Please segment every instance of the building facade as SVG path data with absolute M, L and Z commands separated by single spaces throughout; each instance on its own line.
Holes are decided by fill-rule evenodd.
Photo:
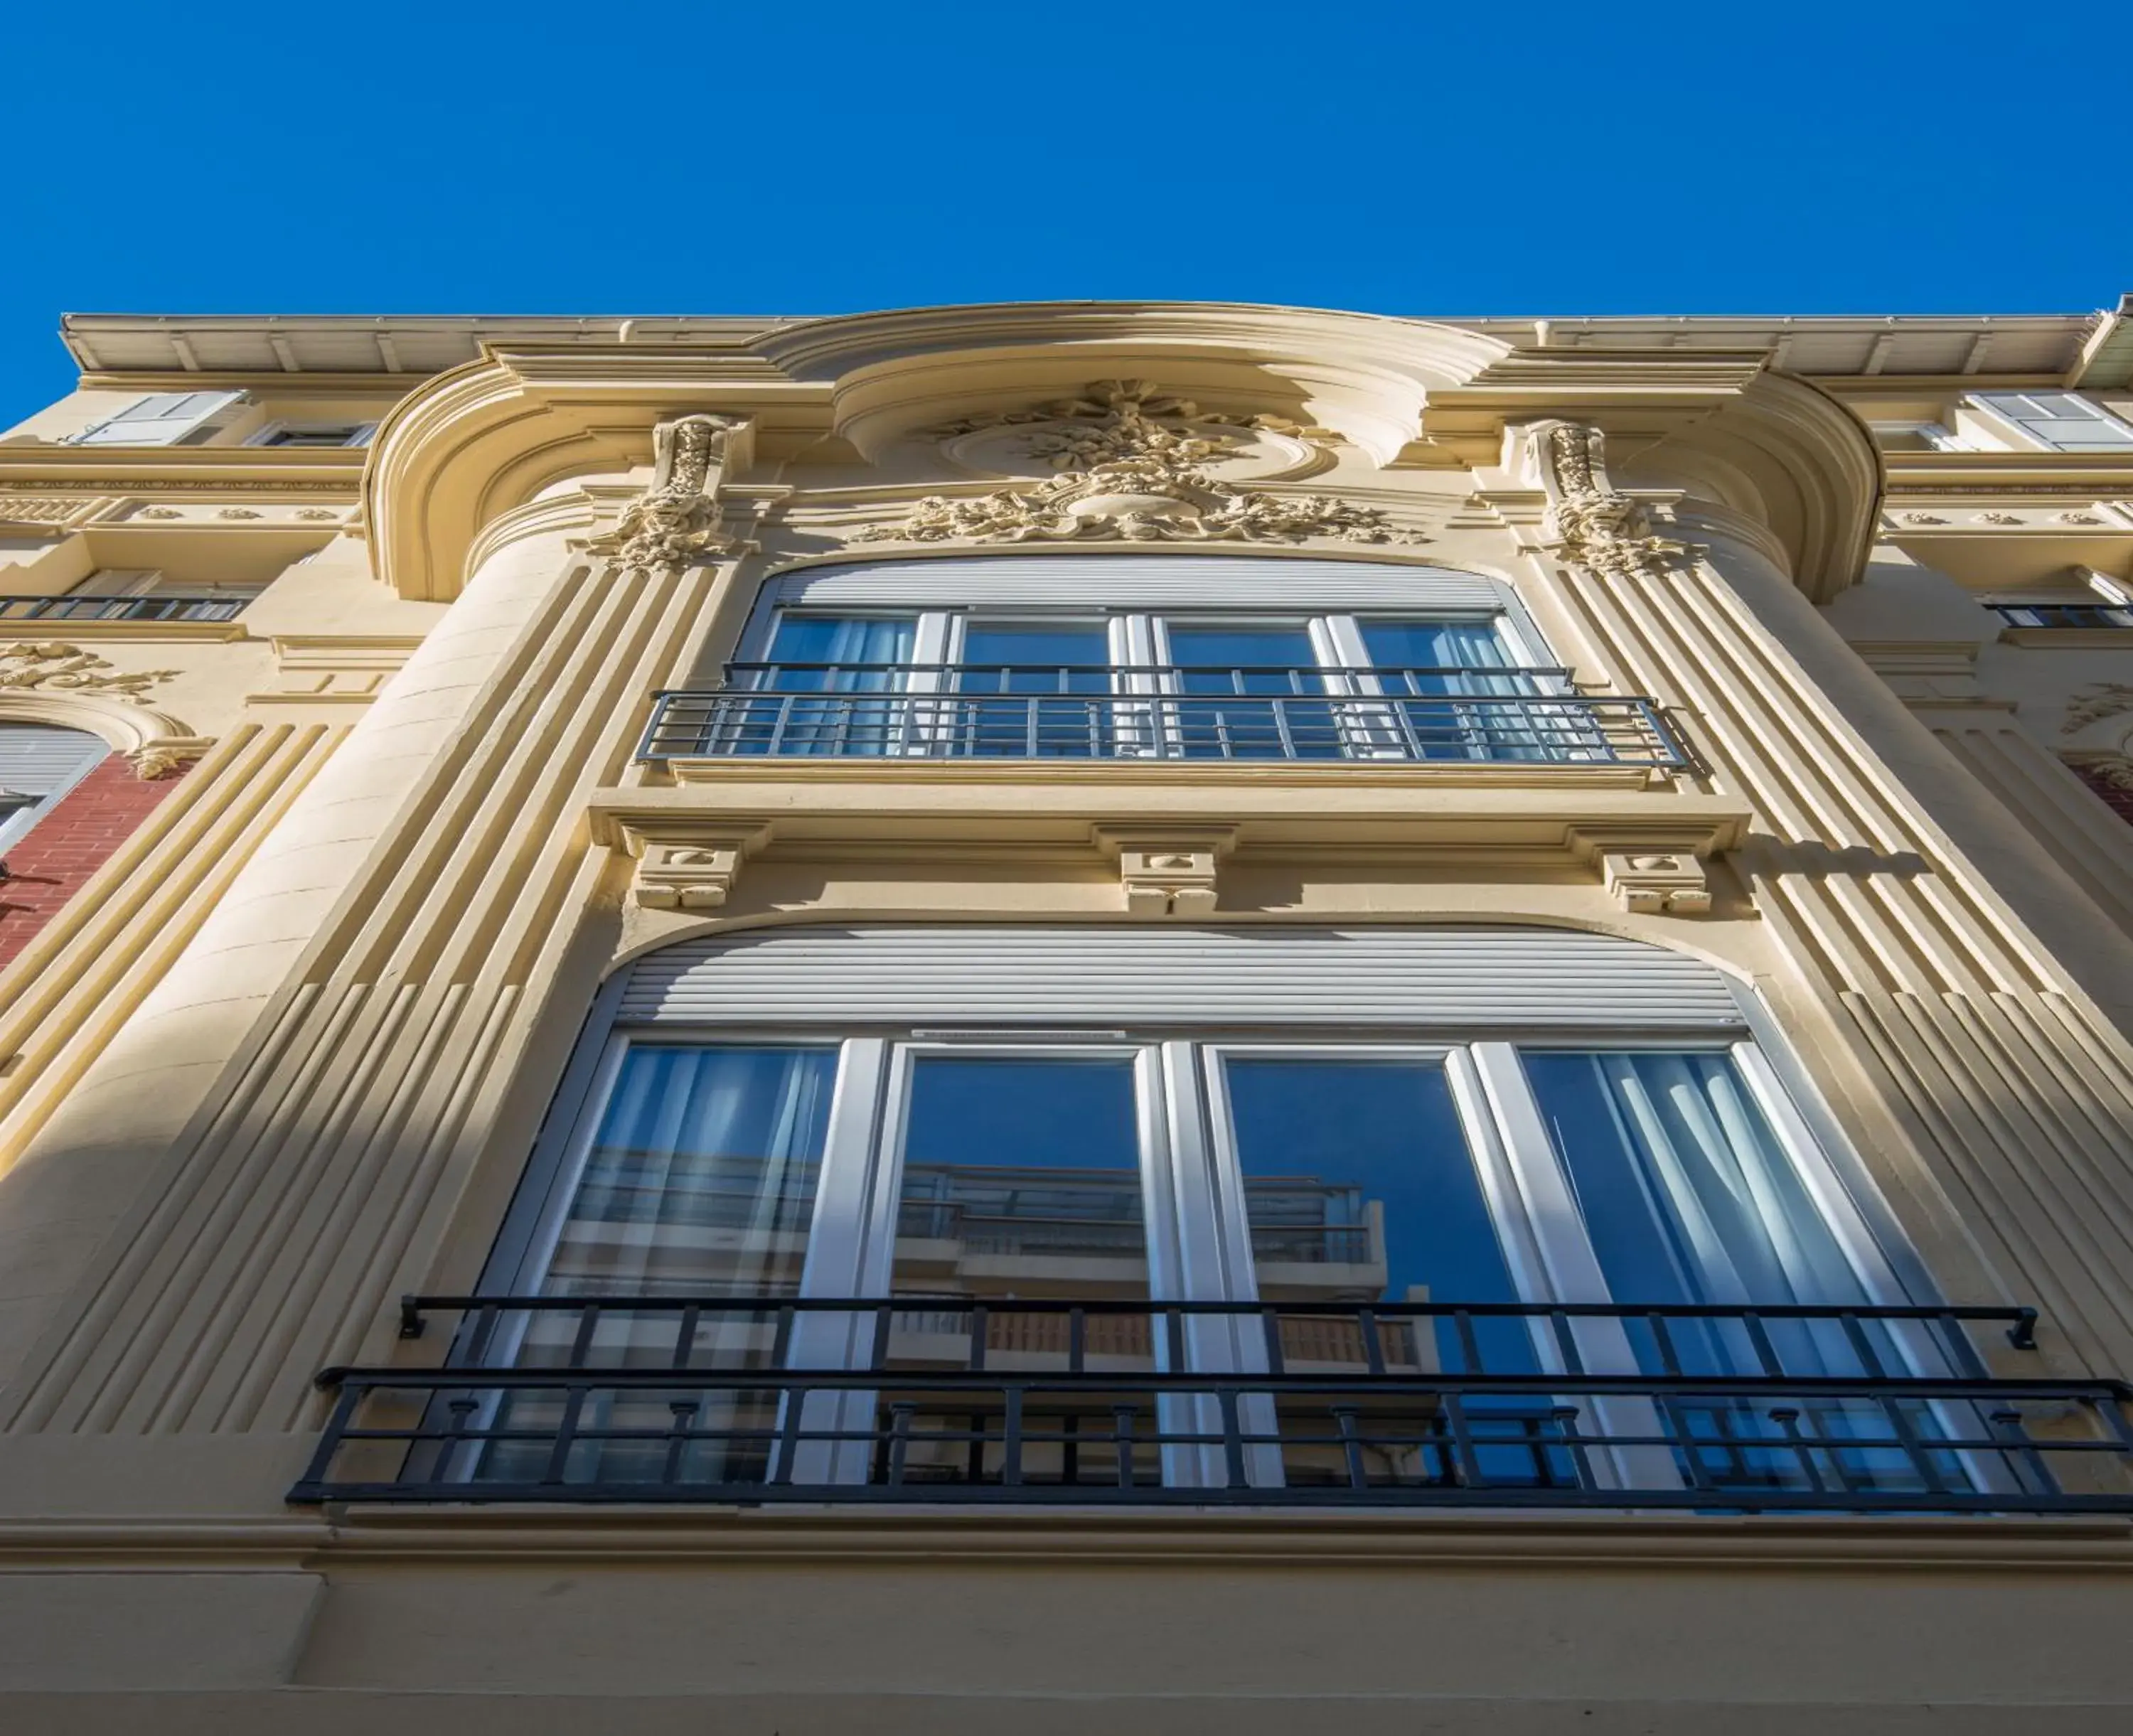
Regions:
M 1258 306 L 1072 302 L 788 320 L 69 319 L 80 387 L 0 439 L 0 1706 L 20 1730 L 897 1731 L 2005 1731 L 2125 1717 L 2133 1528 L 2133 304 L 2087 317 L 1422 320 Z

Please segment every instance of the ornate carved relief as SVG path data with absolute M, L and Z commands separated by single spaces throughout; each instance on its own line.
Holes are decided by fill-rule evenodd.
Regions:
M 2108 752 L 2063 751 L 2058 757 L 2070 767 L 2088 776 L 2113 789 L 2133 791 L 2133 759 L 2121 753 Z
M 1626 577 L 1665 571 L 1690 551 L 1686 545 L 1654 535 L 1644 507 L 1612 486 L 1605 469 L 1604 435 L 1599 429 L 1586 425 L 1558 422 L 1543 425 L 1534 431 L 1534 453 L 1549 503 L 1543 530 L 1565 558 L 1604 575 Z
M 652 483 L 624 512 L 614 529 L 587 545 L 593 552 L 610 555 L 619 568 L 641 570 L 681 565 L 705 554 L 726 551 L 734 545 L 719 533 L 720 507 L 712 493 L 711 471 L 725 455 L 730 435 L 745 424 L 745 418 L 698 413 L 657 425 L 654 430 L 656 465 Z
M 2094 723 L 2133 711 L 2133 685 L 2107 682 L 2092 684 L 2077 690 L 2072 698 L 2060 729 L 2063 735 L 2074 735 Z
M 171 736 L 156 738 L 126 756 L 137 777 L 144 781 L 153 781 L 168 775 L 201 757 L 214 745 L 214 738 L 187 736 Z
M 177 671 L 164 670 L 118 674 L 107 661 L 65 642 L 17 642 L 0 645 L 0 688 L 22 690 L 52 689 L 132 697 L 141 696 L 157 681 L 171 678 Z
M 1144 380 L 1095 382 L 1081 397 L 948 425 L 935 432 L 945 440 L 997 427 L 1046 425 L 1023 441 L 1024 454 L 1061 471 L 1053 479 L 970 498 L 925 498 L 898 525 L 870 527 L 857 541 L 990 542 L 1077 540 L 1289 542 L 1316 536 L 1368 543 L 1418 542 L 1428 539 L 1392 526 L 1382 511 L 1322 495 L 1277 496 L 1237 486 L 1208 473 L 1205 466 L 1243 452 L 1251 432 L 1277 433 L 1291 438 L 1310 431 L 1275 416 L 1241 417 L 1206 411 Z
M 77 498 L 30 498 L 17 497 L 0 501 L 0 522 L 38 527 L 61 525 L 78 513 L 89 503 Z
M 1066 423 L 1029 436 L 1025 450 L 1057 469 L 1081 469 L 1119 459 L 1169 455 L 1195 464 L 1210 461 L 1245 444 L 1240 435 L 1220 430 L 1265 431 L 1297 436 L 1307 431 L 1292 420 L 1266 415 L 1247 417 L 1204 409 L 1190 399 L 1166 392 L 1150 380 L 1106 379 L 1091 382 L 1083 395 L 1024 410 L 965 419 L 934 430 L 941 440 L 1001 427 Z

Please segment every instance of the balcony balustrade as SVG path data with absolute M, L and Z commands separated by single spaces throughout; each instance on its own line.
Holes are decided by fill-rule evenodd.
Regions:
M 38 597 L 0 596 L 0 621 L 34 620 L 158 622 L 226 622 L 236 618 L 250 599 L 245 598 L 150 594 L 133 596 L 97 597 L 79 596 Z
M 774 757 L 840 758 L 1492 762 L 1678 768 L 1690 763 L 1686 748 L 1656 702 L 1643 697 L 1596 697 L 1569 692 L 1565 671 L 1542 669 L 1238 668 L 746 664 L 730 666 L 724 689 L 662 692 L 639 750 L 640 759 Z
M 417 1339 L 437 1315 L 460 1322 L 445 1367 L 331 1368 L 319 1377 L 338 1402 L 293 1501 L 1155 1504 L 1923 1513 L 2133 1513 L 2133 1390 L 2117 1380 L 2008 1375 L 1992 1368 L 1985 1330 L 2004 1335 L 2000 1360 L 2034 1353 L 2033 1310 L 2001 1308 L 1617 1306 L 1330 1301 L 1259 1304 L 1040 1301 L 966 1295 L 836 1300 L 652 1295 L 408 1298 L 402 1335 Z

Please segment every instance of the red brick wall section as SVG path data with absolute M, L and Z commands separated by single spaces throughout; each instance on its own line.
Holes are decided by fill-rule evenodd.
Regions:
M 182 772 L 156 780 L 141 780 L 124 757 L 115 753 L 106 757 L 4 855 L 10 878 L 0 882 L 0 968 L 12 961 L 40 930 L 111 856 L 180 780 Z
M 2101 769 L 2094 767 L 2077 765 L 2071 768 L 2091 790 L 2127 823 L 2133 824 L 2133 787 L 2122 786 L 2110 781 Z

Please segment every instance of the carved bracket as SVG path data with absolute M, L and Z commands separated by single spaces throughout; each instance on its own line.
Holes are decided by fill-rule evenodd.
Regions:
M 1094 834 L 1098 847 L 1117 857 L 1128 914 L 1139 917 L 1205 916 L 1216 907 L 1217 863 L 1235 848 L 1235 828 L 1170 828 L 1147 831 L 1098 827 Z
M 1607 577 L 1624 579 L 1664 573 L 1692 552 L 1687 545 L 1654 535 L 1645 507 L 1614 485 L 1606 470 L 1604 434 L 1596 426 L 1564 421 L 1545 421 L 1528 429 L 1529 461 L 1542 483 L 1548 502 L 1543 531 L 1563 557 Z
M 729 551 L 732 542 L 720 533 L 717 483 L 734 440 L 748 425 L 744 417 L 698 413 L 657 424 L 654 430 L 656 464 L 652 483 L 625 511 L 613 531 L 590 541 L 589 550 L 611 556 L 619 570 L 641 570 L 682 565 L 700 556 Z
M 1711 911 L 1712 897 L 1702 851 L 1708 849 L 1707 838 L 1668 838 L 1662 832 L 1575 828 L 1572 843 L 1580 856 L 1597 866 L 1606 889 L 1627 910 L 1635 913 L 1700 916 Z
M 768 826 L 739 827 L 678 821 L 662 827 L 656 838 L 633 825 L 623 826 L 624 847 L 639 863 L 631 888 L 634 902 L 644 908 L 686 911 L 713 910 L 725 904 L 746 858 L 769 840 Z
M 157 780 L 203 757 L 215 744 L 214 737 L 166 735 L 152 739 L 128 754 L 128 758 L 137 777 L 143 781 Z

